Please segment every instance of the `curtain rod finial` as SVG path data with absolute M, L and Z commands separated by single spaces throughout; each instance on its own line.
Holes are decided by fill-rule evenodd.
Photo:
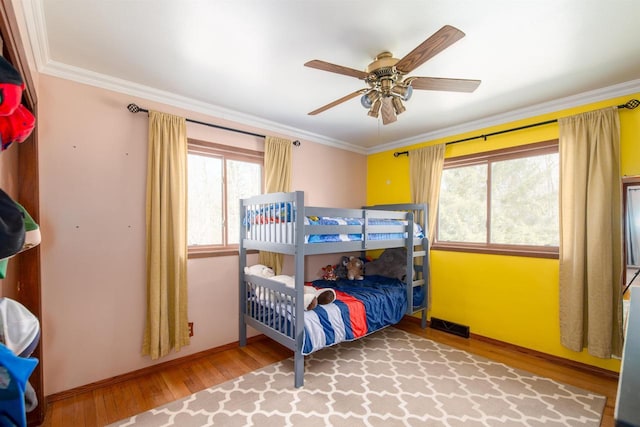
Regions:
M 127 108 L 131 113 L 136 113 L 140 111 L 141 110 L 140 107 L 133 103 L 132 103 L 128 105 Z
M 640 100 L 639 102 L 637 99 L 631 99 L 626 103 L 621 106 L 628 109 L 633 109 L 637 108 L 640 104 Z
M 292 142 L 293 145 L 297 147 L 299 147 L 301 144 L 302 143 L 298 140 L 296 140 Z

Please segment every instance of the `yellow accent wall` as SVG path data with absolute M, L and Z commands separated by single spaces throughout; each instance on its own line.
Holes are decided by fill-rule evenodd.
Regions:
M 432 275 L 430 315 L 470 326 L 472 333 L 613 371 L 619 371 L 620 363 L 615 359 L 604 360 L 589 355 L 586 351 L 579 353 L 568 350 L 560 344 L 558 297 L 558 260 L 433 250 L 431 254 Z M 572 115 L 623 103 L 632 98 L 640 99 L 639 93 L 487 128 L 370 155 L 367 160 L 367 204 L 410 202 L 408 156 L 393 157 L 393 152 L 446 142 Z M 554 123 L 519 131 L 447 146 L 446 158 L 558 138 L 558 124 Z M 640 175 L 640 109 L 620 111 L 621 139 L 621 169 L 624 176 Z

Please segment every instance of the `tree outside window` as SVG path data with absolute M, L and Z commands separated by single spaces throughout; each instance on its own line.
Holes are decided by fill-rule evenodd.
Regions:
M 479 252 L 504 253 L 548 257 L 557 257 L 559 241 L 559 158 L 557 140 L 445 160 L 439 201 L 437 231 L 433 248 Z
M 188 244 L 190 254 L 217 253 L 227 253 L 237 249 L 239 242 L 240 226 L 239 199 L 262 194 L 263 184 L 263 153 L 198 141 L 189 141 L 188 166 Z

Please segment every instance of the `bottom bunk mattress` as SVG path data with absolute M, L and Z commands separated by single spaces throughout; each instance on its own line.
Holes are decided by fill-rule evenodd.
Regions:
M 304 311 L 304 341 L 302 354 L 308 355 L 322 348 L 343 342 L 357 339 L 390 325 L 398 323 L 407 311 L 407 301 L 406 284 L 397 279 L 375 276 L 365 276 L 364 280 L 352 280 L 340 279 L 336 281 L 317 280 L 306 284 L 318 288 L 331 288 L 335 290 L 336 300 L 329 304 L 319 305 L 312 310 Z M 286 316 L 274 315 L 273 306 L 263 305 L 261 312 L 256 318 L 266 325 L 281 331 L 291 332 L 292 306 L 286 307 Z M 421 301 L 422 288 L 414 288 L 414 302 Z

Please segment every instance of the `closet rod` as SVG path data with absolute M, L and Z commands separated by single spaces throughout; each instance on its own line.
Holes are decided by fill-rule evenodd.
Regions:
M 464 142 L 476 139 L 482 138 L 486 141 L 488 137 L 510 132 L 516 131 L 539 126 L 554 123 L 558 121 L 558 119 L 554 119 L 546 121 L 523 126 L 490 133 L 466 138 L 448 142 L 444 145 L 449 145 L 457 143 Z M 627 103 L 617 106 L 618 109 L 634 109 L 640 105 L 640 101 L 636 99 L 630 99 Z M 401 155 L 409 155 L 409 151 L 403 151 L 401 152 L 394 152 L 394 157 L 397 157 Z
M 242 130 L 226 127 L 214 124 L 186 118 L 185 120 L 188 122 L 194 123 L 207 126 L 229 131 L 257 137 L 265 138 L 266 136 L 264 135 Z M 134 103 L 130 103 L 126 108 L 132 113 L 144 112 L 148 114 L 148 110 L 140 107 Z M 292 142 L 294 146 L 300 146 L 300 140 L 296 140 Z

